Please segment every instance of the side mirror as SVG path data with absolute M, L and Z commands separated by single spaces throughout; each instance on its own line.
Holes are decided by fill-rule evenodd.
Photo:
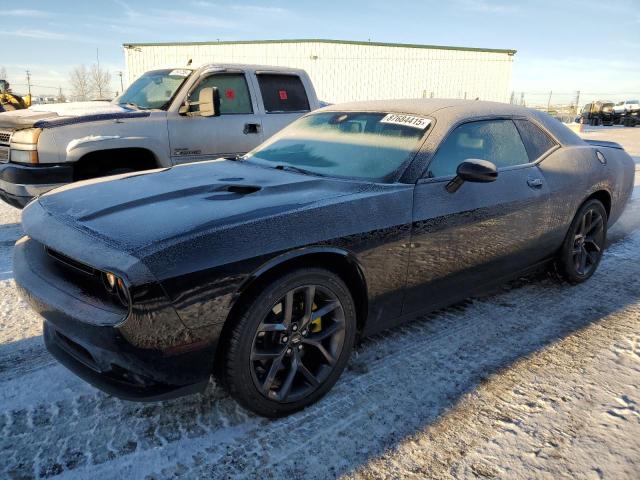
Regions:
M 205 117 L 220 116 L 220 99 L 219 92 L 217 87 L 207 87 L 200 90 L 198 102 L 200 116 Z
M 446 189 L 449 193 L 453 193 L 457 191 L 465 181 L 470 182 L 483 183 L 487 183 L 495 181 L 498 175 L 497 168 L 495 164 L 489 161 L 477 159 L 470 159 L 463 162 L 457 167 L 456 175 L 457 176 L 446 185 Z

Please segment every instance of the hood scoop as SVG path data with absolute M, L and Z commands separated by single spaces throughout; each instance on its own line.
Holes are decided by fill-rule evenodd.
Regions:
M 262 187 L 254 185 L 230 184 L 231 185 L 226 185 L 216 188 L 214 194 L 206 197 L 207 200 L 228 200 L 235 199 L 239 197 L 249 195 L 260 191 Z

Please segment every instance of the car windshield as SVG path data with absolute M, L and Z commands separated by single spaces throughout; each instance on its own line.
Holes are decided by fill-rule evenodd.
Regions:
M 419 146 L 420 142 L 431 122 L 428 118 L 405 114 L 358 112 L 324 112 L 303 117 L 243 157 L 246 161 L 272 167 L 293 170 L 326 176 L 382 181 L 387 179 L 410 159 Z
M 176 92 L 193 71 L 190 69 L 167 69 L 147 72 L 132 83 L 114 102 L 120 105 L 133 107 L 143 109 L 161 109 L 166 108 Z

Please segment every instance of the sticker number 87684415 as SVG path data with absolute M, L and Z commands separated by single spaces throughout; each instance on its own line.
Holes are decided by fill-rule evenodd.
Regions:
M 388 114 L 379 121 L 383 123 L 401 125 L 414 128 L 423 130 L 427 128 L 430 124 L 432 120 L 425 118 L 411 115 L 397 114 Z

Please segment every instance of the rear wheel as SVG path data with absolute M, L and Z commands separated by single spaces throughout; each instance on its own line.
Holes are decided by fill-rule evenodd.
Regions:
M 272 417 L 283 416 L 299 410 L 321 398 L 335 383 L 346 366 L 354 343 L 356 330 L 356 314 L 353 300 L 344 282 L 332 272 L 322 269 L 309 268 L 294 271 L 271 282 L 245 306 L 228 339 L 224 356 L 223 381 L 237 401 L 247 408 L 261 415 Z
M 586 202 L 578 211 L 571 225 L 558 259 L 557 264 L 558 270 L 562 277 L 572 283 L 582 283 L 592 276 L 599 264 L 605 247 L 607 230 L 607 213 L 602 203 L 595 198 Z

